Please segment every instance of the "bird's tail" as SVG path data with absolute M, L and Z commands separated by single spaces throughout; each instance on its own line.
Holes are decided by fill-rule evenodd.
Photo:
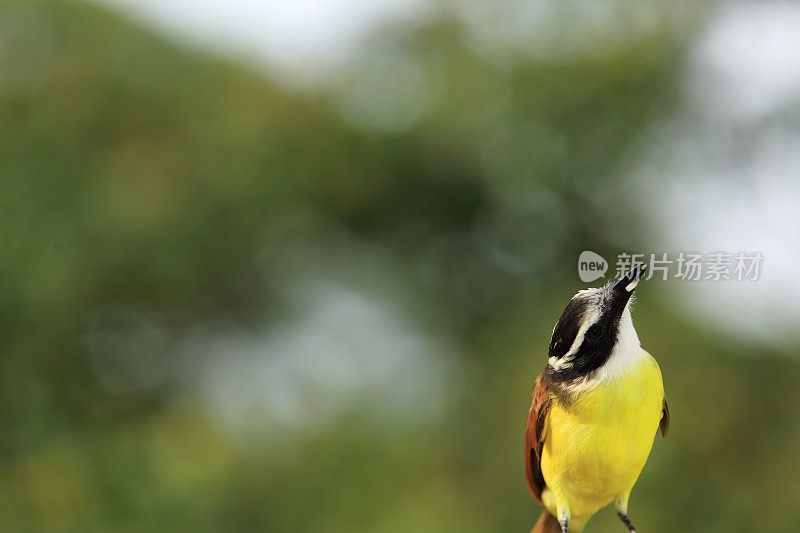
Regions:
M 543 510 L 538 520 L 530 533 L 561 533 L 561 528 L 556 518 L 546 510 Z

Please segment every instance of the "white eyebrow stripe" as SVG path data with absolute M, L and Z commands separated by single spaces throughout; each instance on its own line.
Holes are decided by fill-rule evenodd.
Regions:
M 584 319 L 576 337 L 568 352 L 564 354 L 563 358 L 571 358 L 580 348 L 583 342 L 586 332 L 600 317 L 600 313 L 597 309 L 592 309 L 591 312 L 585 315 Z

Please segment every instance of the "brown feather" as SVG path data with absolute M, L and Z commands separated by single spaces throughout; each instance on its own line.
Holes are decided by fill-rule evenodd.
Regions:
M 543 510 L 538 520 L 530 533 L 561 533 L 561 527 L 557 520 L 547 510 Z
M 549 391 L 541 373 L 537 378 L 532 393 L 532 400 L 527 419 L 525 434 L 525 472 L 527 484 L 532 495 L 541 503 L 541 495 L 546 485 L 542 474 L 540 465 L 544 440 L 545 421 L 550 407 L 551 400 Z
M 669 429 L 670 423 L 670 415 L 668 405 L 665 397 L 662 406 L 662 416 L 659 425 L 660 432 L 663 438 L 665 437 Z

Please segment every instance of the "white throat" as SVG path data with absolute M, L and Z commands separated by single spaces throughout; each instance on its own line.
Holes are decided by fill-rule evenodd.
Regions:
M 608 360 L 595 373 L 595 379 L 599 382 L 606 381 L 622 374 L 628 370 L 637 363 L 647 356 L 646 352 L 641 348 L 641 344 L 633 324 L 630 311 L 630 306 L 627 305 L 619 321 L 617 342 Z

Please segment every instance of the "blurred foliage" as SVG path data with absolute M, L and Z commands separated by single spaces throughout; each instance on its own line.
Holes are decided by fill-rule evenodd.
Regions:
M 525 491 L 522 473 L 522 427 L 533 379 L 544 363 L 543 351 L 559 308 L 579 286 L 572 267 L 580 250 L 631 249 L 644 241 L 635 207 L 624 202 L 622 170 L 650 124 L 674 105 L 677 67 L 688 35 L 657 29 L 559 62 L 522 55 L 500 61 L 468 44 L 458 24 L 440 21 L 409 33 L 387 32 L 339 86 L 316 93 L 290 92 L 238 66 L 166 42 L 94 5 L 66 2 L 4 2 L 0 9 L 0 446 L 0 529 L 7 531 L 475 531 L 528 531 L 539 511 Z M 199 324 L 224 319 L 251 332 L 290 313 L 282 285 L 304 257 L 320 270 L 360 258 L 348 254 L 353 241 L 379 253 L 392 267 L 385 289 L 457 346 L 458 372 L 452 375 L 453 398 L 436 420 L 411 425 L 369 414 L 369 399 L 331 424 L 288 437 L 269 423 L 251 439 L 235 435 L 216 422 L 170 368 L 170 345 Z M 662 363 L 674 421 L 667 441 L 659 442 L 633 497 L 632 516 L 643 531 L 791 531 L 800 517 L 800 419 L 797 363 L 757 346 L 735 345 L 672 314 L 647 287 L 635 312 L 641 338 Z M 165 376 L 143 377 L 123 390 L 103 382 L 87 340 L 108 309 L 134 309 L 161 322 L 166 333 L 146 337 Z M 393 94 L 386 82 L 397 67 L 420 74 L 408 93 Z M 602 513 L 592 530 L 618 531 L 614 513 Z

